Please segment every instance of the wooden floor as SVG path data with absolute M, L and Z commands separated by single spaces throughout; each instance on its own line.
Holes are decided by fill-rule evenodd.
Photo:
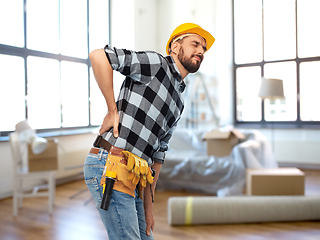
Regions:
M 100 218 L 83 181 L 83 180 L 57 186 L 55 206 L 53 215 L 49 216 L 47 210 L 47 199 L 41 198 L 25 199 L 23 203 L 23 207 L 19 212 L 19 216 L 13 219 L 12 212 L 12 198 L 6 199 L 0 201 L 0 240 L 95 240 L 108 239 Z M 167 201 L 170 196 L 179 196 L 200 195 L 195 193 L 166 191 L 156 193 L 154 211 L 156 222 L 154 233 L 156 240 L 196 240 L 213 239 L 262 240 L 266 239 L 307 240 L 313 240 L 320 239 L 320 221 L 272 223 L 246 224 L 212 225 L 171 227 L 167 222 Z M 306 195 L 320 195 L 320 171 L 309 171 L 305 171 L 306 177 Z

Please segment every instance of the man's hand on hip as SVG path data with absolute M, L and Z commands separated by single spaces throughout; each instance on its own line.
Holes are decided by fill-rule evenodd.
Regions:
M 119 115 L 117 111 L 118 110 L 113 110 L 115 111 L 108 111 L 108 112 L 105 117 L 102 124 L 100 129 L 99 131 L 100 135 L 101 135 L 107 131 L 111 128 L 113 127 L 113 131 L 114 137 L 116 137 L 117 139 L 119 132 L 118 134 L 119 119 Z

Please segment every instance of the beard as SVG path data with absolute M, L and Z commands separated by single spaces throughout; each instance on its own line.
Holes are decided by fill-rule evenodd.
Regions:
M 200 57 L 201 61 L 196 63 L 193 63 L 192 59 L 195 55 L 194 54 L 190 57 L 188 58 L 185 54 L 183 48 L 181 47 L 178 54 L 178 58 L 181 63 L 186 70 L 190 73 L 194 73 L 197 72 L 201 64 L 203 57 L 204 56 L 198 55 Z

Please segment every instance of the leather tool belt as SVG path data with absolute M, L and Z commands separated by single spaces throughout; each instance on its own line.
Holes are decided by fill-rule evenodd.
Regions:
M 146 186 L 148 181 L 150 185 L 150 189 L 153 182 L 154 172 L 148 165 L 147 161 L 130 152 L 117 147 L 113 146 L 100 135 L 96 139 L 93 146 L 97 148 L 92 148 L 90 152 L 93 153 L 93 152 L 100 153 L 98 148 L 102 148 L 108 151 L 108 155 L 105 166 L 101 181 L 101 186 L 105 187 L 105 181 L 107 176 L 107 172 L 114 172 L 116 176 L 114 185 L 113 189 L 129 194 L 135 197 L 135 193 L 134 191 L 137 186 L 139 198 L 143 198 L 143 190 Z
M 123 149 L 113 146 L 101 136 L 99 135 L 96 139 L 93 146 L 97 148 L 91 148 L 90 153 L 95 154 L 99 154 L 99 148 L 102 148 L 108 151 L 108 155 L 105 166 L 104 173 L 101 179 L 100 185 L 103 186 L 105 183 L 106 177 L 104 176 L 107 171 L 116 172 L 117 174 L 113 189 L 118 191 L 123 192 L 135 197 L 135 192 L 136 186 L 132 182 L 127 179 L 128 174 L 128 170 L 126 168 L 127 162 L 122 153 Z
M 101 148 L 105 149 L 108 153 L 109 154 L 121 157 L 124 157 L 123 154 L 120 153 L 125 150 L 122 149 L 117 147 L 116 147 L 112 145 L 107 141 L 100 135 L 98 135 L 94 143 L 93 142 L 93 146 L 97 148 Z

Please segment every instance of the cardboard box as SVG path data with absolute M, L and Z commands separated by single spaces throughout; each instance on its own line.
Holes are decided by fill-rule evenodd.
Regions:
M 277 168 L 275 169 L 247 169 L 246 176 L 246 191 L 247 195 L 304 195 L 305 183 L 305 178 L 304 173 L 300 170 L 296 168 Z
M 205 134 L 204 138 L 207 142 L 207 153 L 209 156 L 212 155 L 220 157 L 226 156 L 230 154 L 234 146 L 239 143 L 240 140 L 245 138 L 245 136 L 237 130 L 233 129 L 234 130 L 228 131 L 212 130 L 212 131 Z
M 28 145 L 28 164 L 29 172 L 39 171 L 56 170 L 58 169 L 58 158 L 57 143 L 53 140 L 48 140 L 48 142 L 47 149 L 42 153 L 37 155 L 33 154 L 31 147 L 31 145 Z

